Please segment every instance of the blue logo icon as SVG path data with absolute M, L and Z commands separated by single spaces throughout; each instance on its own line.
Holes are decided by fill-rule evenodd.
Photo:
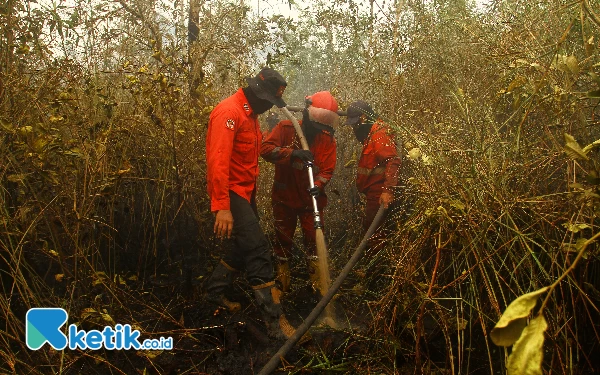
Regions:
M 173 346 L 173 337 L 161 337 L 157 339 L 145 339 L 141 344 L 139 340 L 140 331 L 132 328 L 129 324 L 118 324 L 114 327 L 106 326 L 102 331 L 96 330 L 81 330 L 73 323 L 68 328 L 68 337 L 61 331 L 61 327 L 65 324 L 68 318 L 67 312 L 61 308 L 31 308 L 26 315 L 26 346 L 32 350 L 38 350 L 47 342 L 56 350 L 62 350 L 68 347 L 73 350 L 79 349 L 83 350 L 87 349 L 96 350 L 103 348 L 110 350 L 171 350 Z
M 39 350 L 47 341 L 55 350 L 63 350 L 68 344 L 68 340 L 65 334 L 60 329 L 66 323 L 68 316 L 67 312 L 61 308 L 31 308 L 26 315 L 26 344 L 29 349 L 34 350 Z

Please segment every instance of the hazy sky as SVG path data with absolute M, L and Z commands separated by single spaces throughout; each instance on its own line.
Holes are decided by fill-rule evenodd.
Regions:
M 296 17 L 298 13 L 297 10 L 298 5 L 293 5 L 290 7 L 288 0 L 246 0 L 246 3 L 252 7 L 260 16 L 267 17 L 273 14 L 281 14 L 285 16 L 292 17 Z M 300 4 L 305 3 L 302 1 L 294 2 Z

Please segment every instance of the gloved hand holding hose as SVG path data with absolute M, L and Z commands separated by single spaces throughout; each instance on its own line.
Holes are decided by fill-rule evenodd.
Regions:
M 320 192 L 320 188 L 316 185 L 314 185 L 314 186 L 308 189 L 307 190 L 310 196 L 315 197 L 315 198 L 319 196 Z
M 300 150 L 293 150 L 290 157 L 294 157 L 299 159 L 303 161 L 304 162 L 311 162 L 314 160 L 314 156 L 312 152 L 309 150 L 298 149 Z

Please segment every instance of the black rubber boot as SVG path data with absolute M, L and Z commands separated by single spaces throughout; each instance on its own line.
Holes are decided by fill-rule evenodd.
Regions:
M 283 312 L 279 299 L 281 291 L 275 287 L 275 282 L 270 282 L 265 284 L 253 287 L 256 301 L 260 309 L 262 310 L 268 334 L 272 338 L 285 340 L 291 336 L 295 330 L 287 320 Z
M 234 274 L 236 270 L 228 265 L 223 261 L 221 260 L 206 283 L 205 288 L 207 292 L 207 300 L 215 304 L 220 307 L 222 307 L 233 313 L 241 310 L 241 303 L 229 301 L 224 294 L 225 290 L 232 285 Z

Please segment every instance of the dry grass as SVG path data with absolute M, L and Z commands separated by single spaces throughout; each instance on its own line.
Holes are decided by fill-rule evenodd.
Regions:
M 393 218 L 394 232 L 384 252 L 360 265 L 373 271 L 372 290 L 366 294 L 374 321 L 368 332 L 352 333 L 351 339 L 369 347 L 368 355 L 348 358 L 344 366 L 357 373 L 401 373 L 409 368 L 417 373 L 502 373 L 508 351 L 494 346 L 486 337 L 506 306 L 517 296 L 554 282 L 574 260 L 577 241 L 597 234 L 600 208 L 598 150 L 591 151 L 589 160 L 574 160 L 564 153 L 563 133 L 570 133 L 584 146 L 600 138 L 598 118 L 598 25 L 581 2 L 550 1 L 533 4 L 503 1 L 487 16 L 441 7 L 435 11 L 415 2 L 398 11 L 385 8 L 371 35 L 360 34 L 368 20 L 336 17 L 333 9 L 319 14 L 330 22 L 327 30 L 357 40 L 338 50 L 296 44 L 299 61 L 281 52 L 275 67 L 290 72 L 289 98 L 302 98 L 309 91 L 332 89 L 343 108 L 357 98 L 370 100 L 397 134 L 398 143 L 418 146 L 429 161 L 404 159 L 399 213 Z M 0 75 L 0 176 L 2 180 L 0 222 L 0 370 L 9 373 L 78 373 L 85 364 L 115 373 L 146 367 L 160 373 L 160 364 L 152 358 L 110 358 L 87 352 L 28 351 L 24 343 L 24 312 L 34 306 L 63 306 L 81 323 L 84 309 L 103 310 L 121 323 L 141 324 L 148 334 L 171 334 L 194 341 L 213 340 L 200 329 L 189 329 L 176 314 L 191 303 L 173 296 L 166 300 L 145 294 L 167 271 L 175 279 L 189 279 L 188 258 L 210 262 L 216 245 L 210 238 L 211 221 L 205 189 L 204 132 L 209 112 L 218 99 L 233 91 L 250 70 L 262 28 L 241 41 L 234 29 L 222 31 L 235 45 L 208 38 L 220 33 L 210 33 L 191 51 L 195 64 L 187 64 L 181 34 L 171 46 L 165 41 L 159 57 L 152 57 L 157 43 L 139 23 L 120 13 L 121 20 L 141 42 L 123 41 L 119 52 L 128 58 L 112 62 L 110 49 L 88 56 L 92 69 L 87 64 L 49 55 L 49 49 L 27 36 L 26 24 L 34 30 L 39 21 L 3 11 L 0 16 L 12 30 L 0 38 L 2 48 L 16 42 L 31 44 L 31 53 L 3 48 Z M 598 307 L 600 280 L 597 243 L 591 245 L 586 258 L 552 295 L 547 310 L 548 328 L 544 369 L 554 374 L 587 373 L 598 367 Z M 349 129 L 340 128 L 337 132 L 339 162 L 329 190 L 330 204 L 323 217 L 333 271 L 340 270 L 359 238 L 361 203 L 354 189 L 354 163 L 360 149 Z M 271 171 L 263 164 L 258 204 L 267 232 L 272 231 L 269 195 Z M 397 21 L 411 37 L 405 50 L 398 47 L 399 30 L 387 27 Z M 188 369 L 197 372 L 216 350 L 193 352 L 200 359 Z M 298 66 L 318 54 L 334 54 L 328 64 Z M 308 19 L 285 37 L 318 28 Z M 315 80 L 325 79 L 311 86 L 301 69 L 317 69 Z M 217 27 L 207 13 L 202 13 L 205 30 Z M 233 9 L 225 8 L 213 17 L 235 17 Z M 232 62 L 234 52 L 242 56 Z

